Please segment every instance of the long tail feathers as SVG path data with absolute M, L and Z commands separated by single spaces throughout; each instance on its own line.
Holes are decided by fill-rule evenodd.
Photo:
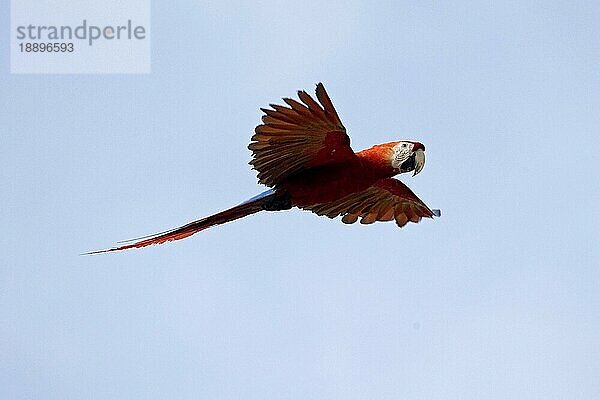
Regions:
M 139 248 L 156 244 L 162 244 L 169 241 L 179 240 L 185 238 L 210 227 L 232 221 L 258 212 L 264 210 L 263 206 L 266 200 L 275 194 L 271 191 L 267 191 L 237 206 L 202 219 L 192 222 L 180 227 L 156 234 L 126 241 L 124 242 L 135 242 L 120 246 L 102 250 L 87 252 L 82 255 L 98 254 L 135 248 Z

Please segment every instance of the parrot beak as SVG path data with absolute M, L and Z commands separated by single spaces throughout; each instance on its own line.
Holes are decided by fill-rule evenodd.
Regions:
M 419 147 L 410 154 L 410 156 L 399 166 L 400 173 L 411 172 L 409 171 L 414 171 L 413 176 L 414 176 L 421 172 L 425 164 L 425 158 L 424 149 L 421 144 L 421 147 Z
M 414 153 L 414 171 L 413 176 L 414 176 L 421 172 L 425 164 L 425 155 L 423 150 L 421 149 L 417 149 Z

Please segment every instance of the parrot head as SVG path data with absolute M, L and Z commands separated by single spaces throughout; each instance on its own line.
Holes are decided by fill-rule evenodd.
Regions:
M 413 176 L 417 175 L 423 169 L 425 162 L 425 157 L 424 153 L 425 149 L 424 145 L 418 142 L 408 141 L 393 142 L 391 148 L 392 152 L 391 159 L 392 167 L 400 173 L 414 171 Z

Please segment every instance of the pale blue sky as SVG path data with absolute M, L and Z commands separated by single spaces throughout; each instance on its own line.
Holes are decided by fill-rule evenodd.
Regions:
M 600 397 L 600 281 L 598 239 L 600 92 L 600 5 L 596 2 L 403 2 L 245 3 L 217 2 L 154 2 L 152 13 L 152 75 L 9 75 L 9 58 L 2 58 L 0 106 L 1 141 L 0 398 L 7 399 L 596 399 Z M 317 81 L 324 81 L 357 150 L 394 139 L 415 139 L 427 145 L 427 164 L 421 175 L 401 177 L 429 206 L 443 209 L 443 218 L 398 229 L 393 223 L 349 226 L 302 211 L 259 214 L 168 245 L 85 258 L 78 253 L 111 245 L 118 240 L 164 230 L 234 205 L 263 190 L 249 167 L 248 141 L 261 116 L 258 108 L 303 88 L 312 91 Z M 9 53 L 6 28 L 0 42 L 1 54 Z M 0 14 L 1 26 L 10 26 L 5 3 Z

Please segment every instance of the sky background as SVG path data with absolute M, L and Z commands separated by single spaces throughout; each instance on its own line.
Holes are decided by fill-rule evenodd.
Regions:
M 152 10 L 152 73 L 148 75 L 9 75 L 8 27 L 1 38 L 0 143 L 0 399 L 600 399 L 599 153 L 600 149 L 600 4 L 596 2 L 326 2 L 179 2 L 154 2 Z M 427 164 L 421 175 L 401 177 L 430 207 L 443 209 L 443 217 L 398 229 L 393 223 L 349 226 L 302 211 L 258 214 L 167 245 L 98 256 L 79 256 L 82 252 L 112 246 L 116 241 L 164 230 L 235 205 L 261 191 L 246 147 L 262 113 L 257 109 L 301 89 L 312 91 L 319 80 L 325 84 L 357 150 L 390 140 L 414 139 L 427 145 Z M 10 26 L 7 1 L 0 10 L 0 26 Z

